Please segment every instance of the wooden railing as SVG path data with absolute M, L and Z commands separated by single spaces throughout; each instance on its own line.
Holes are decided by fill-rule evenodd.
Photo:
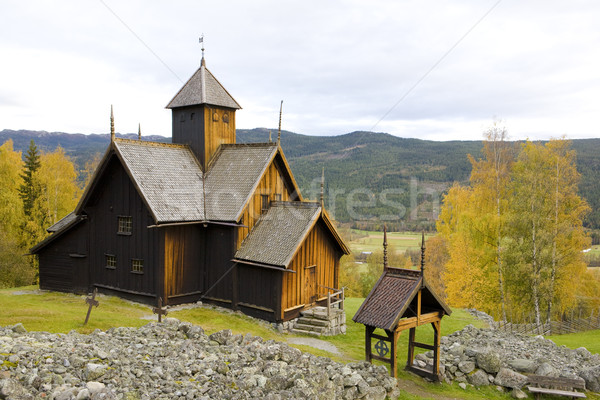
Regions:
M 334 306 L 338 305 L 339 310 L 344 310 L 345 291 L 343 287 L 339 290 L 327 286 L 319 285 L 322 288 L 326 289 L 327 305 L 327 315 L 329 319 L 330 313 Z
M 595 316 L 594 314 L 586 318 L 575 318 L 577 317 L 566 318 L 561 321 L 554 321 L 548 322 L 538 325 L 530 321 L 526 321 L 518 323 L 502 322 L 494 322 L 493 328 L 496 329 L 507 332 L 514 332 L 526 334 L 554 335 L 559 334 L 575 333 L 584 331 L 600 329 L 600 312 L 597 312 Z

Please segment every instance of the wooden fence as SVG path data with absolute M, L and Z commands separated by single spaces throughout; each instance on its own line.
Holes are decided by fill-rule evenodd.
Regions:
M 507 332 L 513 332 L 527 334 L 552 335 L 574 333 L 592 330 L 600 329 L 600 311 L 587 318 L 576 318 L 572 317 L 561 321 L 552 321 L 548 323 L 544 323 L 539 325 L 530 322 L 524 323 L 515 323 L 498 321 L 492 324 L 492 328 Z

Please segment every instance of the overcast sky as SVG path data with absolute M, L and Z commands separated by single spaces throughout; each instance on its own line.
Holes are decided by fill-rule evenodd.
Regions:
M 398 136 L 437 140 L 478 140 L 494 120 L 502 120 L 512 139 L 545 139 L 565 135 L 571 139 L 600 137 L 600 1 L 505 0 L 399 1 L 273 1 L 55 0 L 2 0 L 0 7 L 0 128 L 57 131 L 73 133 L 107 133 L 111 103 L 115 106 L 116 132 L 136 132 L 139 121 L 143 134 L 171 135 L 170 111 L 163 108 L 199 66 L 201 53 L 198 37 L 204 32 L 207 66 L 243 108 L 236 113 L 237 128 L 277 127 L 280 100 L 284 100 L 283 129 L 309 135 L 337 135 L 359 130 L 386 132 Z

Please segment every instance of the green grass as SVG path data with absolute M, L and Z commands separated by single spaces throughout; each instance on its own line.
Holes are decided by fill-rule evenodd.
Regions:
M 548 336 L 545 338 L 553 340 L 557 345 L 563 345 L 569 348 L 574 349 L 584 346 L 592 353 L 600 353 L 600 330 L 594 330 L 572 334 L 556 335 Z
M 125 326 L 132 327 L 141 327 L 149 322 L 140 318 L 151 313 L 149 307 L 144 306 L 123 300 L 116 297 L 99 295 L 97 299 L 101 305 L 92 309 L 88 325 L 82 326 L 88 309 L 84 296 L 52 292 L 38 291 L 36 286 L 26 287 L 0 290 L 0 326 L 12 325 L 21 322 L 28 331 L 44 331 L 54 333 L 64 333 L 74 330 L 81 333 L 88 333 L 98 329 L 106 330 L 111 327 Z M 27 292 L 16 296 L 15 292 Z
M 383 232 L 352 230 L 355 232 L 366 236 L 350 241 L 349 245 L 354 253 L 367 252 L 374 252 L 382 249 L 383 236 Z M 421 243 L 421 233 L 407 232 L 388 232 L 387 236 L 388 244 L 394 248 L 399 253 L 404 253 L 407 249 L 416 250 L 420 249 Z M 426 234 L 426 240 L 432 235 Z

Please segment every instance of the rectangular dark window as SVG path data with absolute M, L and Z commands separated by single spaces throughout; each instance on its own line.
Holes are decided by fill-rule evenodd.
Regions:
M 108 269 L 116 269 L 116 257 L 115 255 L 105 254 L 105 267 Z
M 143 274 L 144 271 L 143 270 L 144 268 L 142 259 L 132 259 L 132 267 L 131 271 L 132 273 Z
M 282 199 L 282 195 L 280 194 L 275 194 L 275 201 L 281 201 Z
M 131 235 L 132 231 L 132 217 L 130 216 L 119 216 L 118 219 L 118 234 L 129 235 Z
M 269 206 L 269 195 L 267 195 L 263 194 L 262 196 L 261 194 L 261 213 L 265 213 L 268 210 Z

